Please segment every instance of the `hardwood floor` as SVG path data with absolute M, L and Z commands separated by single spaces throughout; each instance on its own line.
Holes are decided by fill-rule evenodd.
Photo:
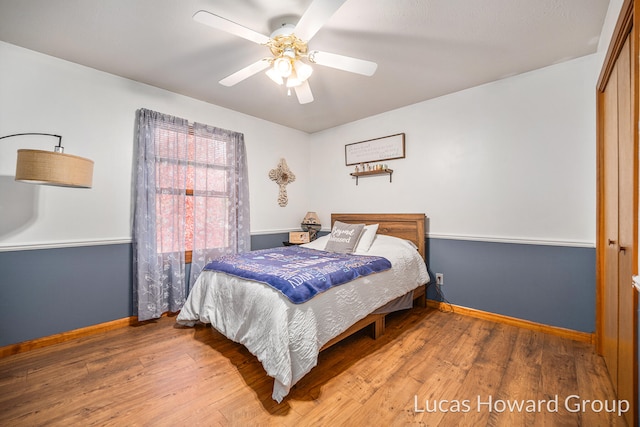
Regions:
M 589 344 L 424 307 L 389 315 L 385 335 L 375 341 L 360 332 L 320 354 L 319 365 L 300 381 L 280 405 L 271 399 L 273 380 L 267 377 L 260 363 L 245 348 L 230 341 L 208 327 L 174 328 L 174 317 L 139 326 L 128 327 L 0 359 L 0 426 L 64 425 L 243 426 L 260 425 L 295 426 L 438 426 L 626 426 L 622 417 L 605 410 L 619 409 L 602 360 Z M 524 404 L 520 411 L 508 409 L 508 405 Z

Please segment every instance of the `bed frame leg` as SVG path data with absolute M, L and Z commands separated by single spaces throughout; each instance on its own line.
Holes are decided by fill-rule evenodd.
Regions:
M 427 306 L 426 299 L 426 293 L 418 297 L 417 301 L 417 305 L 420 307 L 424 308 Z
M 426 285 L 422 285 L 421 287 L 417 288 L 414 292 L 414 304 L 420 307 L 425 308 L 427 307 L 426 294 Z
M 385 315 L 380 315 L 375 321 L 373 325 L 374 325 L 373 339 L 376 339 L 383 335 L 385 330 Z

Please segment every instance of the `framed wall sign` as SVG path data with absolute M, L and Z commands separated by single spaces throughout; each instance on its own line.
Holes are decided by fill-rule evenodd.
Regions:
M 347 166 L 351 165 L 403 158 L 405 157 L 405 133 L 400 133 L 383 137 L 349 144 L 345 145 L 345 161 Z

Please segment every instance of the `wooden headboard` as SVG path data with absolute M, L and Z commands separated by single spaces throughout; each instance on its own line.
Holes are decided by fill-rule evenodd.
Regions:
M 426 259 L 425 242 L 425 214 L 331 214 L 331 228 L 336 221 L 353 224 L 379 224 L 377 233 L 381 234 L 393 236 L 412 241 L 418 247 L 418 251 L 424 260 Z

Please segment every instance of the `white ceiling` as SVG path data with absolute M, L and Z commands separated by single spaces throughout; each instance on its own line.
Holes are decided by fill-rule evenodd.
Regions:
M 366 77 L 316 65 L 309 81 L 316 101 L 300 106 L 295 95 L 287 96 L 285 88 L 274 83 L 262 72 L 232 87 L 218 85 L 219 80 L 267 55 L 267 48 L 193 21 L 191 16 L 198 10 L 206 10 L 266 35 L 272 33 L 270 23 L 283 15 L 302 15 L 312 0 L 0 0 L 0 40 L 211 103 L 310 133 L 485 83 L 596 52 L 609 0 L 347 0 L 311 40 L 309 48 L 378 62 L 378 68 L 374 76 Z

